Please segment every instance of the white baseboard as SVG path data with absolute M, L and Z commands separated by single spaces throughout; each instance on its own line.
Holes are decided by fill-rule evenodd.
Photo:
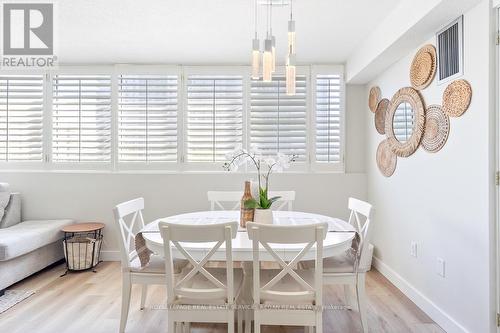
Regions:
M 373 258 L 373 266 L 412 301 L 444 330 L 449 333 L 469 333 L 469 331 L 461 325 L 453 318 L 444 311 L 407 281 L 391 268 L 375 256 Z
M 100 254 L 100 259 L 103 261 L 119 261 L 121 260 L 120 253 L 119 251 L 107 251 L 103 250 Z

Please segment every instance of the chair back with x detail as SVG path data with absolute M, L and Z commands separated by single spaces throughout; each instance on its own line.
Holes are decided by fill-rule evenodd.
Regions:
M 318 332 L 322 332 L 322 314 L 321 309 L 322 305 L 323 243 L 329 227 L 326 223 L 287 226 L 279 225 L 266 225 L 249 222 L 247 226 L 248 233 L 253 245 L 253 272 L 255 333 L 260 332 L 260 324 L 277 325 L 292 325 L 315 326 Z M 269 253 L 280 266 L 281 270 L 266 283 L 260 281 L 261 274 L 259 254 L 261 245 Z M 300 271 L 295 269 L 300 260 L 315 246 L 316 251 L 315 262 L 315 267 L 313 271 Z M 278 254 L 281 245 L 303 246 L 299 253 L 291 261 L 287 262 Z M 282 284 L 281 282 L 288 274 L 300 289 L 298 291 L 296 286 L 289 290 L 285 287 L 290 283 Z M 305 304 L 312 304 L 311 311 L 298 311 L 293 309 L 292 305 L 302 305 Z M 271 304 L 286 304 L 289 308 L 282 309 L 264 306 L 265 301 Z
M 135 234 L 144 227 L 144 221 L 142 211 L 144 208 L 144 198 L 138 198 L 118 204 L 113 210 L 115 218 L 119 227 L 120 239 L 121 260 L 123 268 L 129 268 L 132 261 L 137 257 L 137 253 L 135 249 Z
M 228 331 L 232 332 L 234 328 L 234 275 L 232 253 L 232 241 L 236 236 L 238 228 L 238 222 L 232 222 L 202 225 L 192 225 L 160 222 L 159 225 L 164 244 L 166 278 L 167 286 L 167 300 L 169 311 L 169 327 L 173 327 L 175 322 L 228 322 Z M 225 261 L 226 265 L 225 274 L 216 276 L 210 271 L 204 267 L 213 256 L 224 244 L 225 248 Z M 190 243 L 212 243 L 216 244 L 199 261 L 186 249 Z M 177 278 L 173 267 L 174 256 L 184 256 L 190 264 L 186 270 L 191 268 L 189 272 L 184 272 Z M 184 309 L 174 309 L 176 305 L 193 304 L 204 305 L 216 304 L 222 308 L 214 309 L 208 307 L 203 311 L 192 311 L 188 308 Z M 194 283 L 200 273 L 208 283 Z
M 120 326 L 120 332 L 124 332 L 127 320 L 130 305 L 131 289 L 132 284 L 142 284 L 140 308 L 144 310 L 147 292 L 147 286 L 151 284 L 163 284 L 165 278 L 163 269 L 157 270 L 152 270 L 149 263 L 144 268 L 140 263 L 137 252 L 135 248 L 135 239 L 136 235 L 145 225 L 142 213 L 144 207 L 144 198 L 137 198 L 132 200 L 118 204 L 113 210 L 118 233 L 120 240 L 120 246 L 122 269 L 122 300 Z M 148 249 L 144 246 L 144 250 Z
M 366 262 L 371 259 L 366 256 L 370 256 L 368 249 L 369 245 L 370 233 L 370 224 L 373 210 L 372 205 L 366 202 L 353 198 L 349 198 L 348 204 L 348 208 L 351 210 L 349 219 L 349 223 L 354 227 L 357 232 L 359 237 L 359 241 L 355 248 L 356 252 L 356 259 L 355 268 L 359 267 L 358 263 L 362 263 Z

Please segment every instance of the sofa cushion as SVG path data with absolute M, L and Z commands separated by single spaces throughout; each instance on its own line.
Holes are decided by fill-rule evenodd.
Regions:
M 20 193 L 11 193 L 9 202 L 5 210 L 3 217 L 0 221 L 0 229 L 7 228 L 17 224 L 21 222 L 21 197 Z
M 12 259 L 35 250 L 41 247 L 62 239 L 64 235 L 61 229 L 63 226 L 74 223 L 74 221 L 69 219 L 62 219 L 60 220 L 41 220 L 25 221 L 8 228 L 0 229 L 0 261 L 4 261 Z
M 0 183 L 0 221 L 1 221 L 4 216 L 5 210 L 8 204 L 10 199 L 11 193 L 10 187 L 8 183 Z M 2 224 L 2 222 L 0 222 L 0 224 Z

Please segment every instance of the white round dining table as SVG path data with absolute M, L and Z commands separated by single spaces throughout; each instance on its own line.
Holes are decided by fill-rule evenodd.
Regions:
M 343 220 L 322 215 L 310 213 L 291 211 L 273 211 L 273 224 L 280 225 L 289 225 L 310 224 L 324 222 L 328 223 L 328 231 L 323 244 L 323 257 L 328 257 L 340 254 L 349 249 L 356 233 L 354 228 Z M 159 232 L 159 222 L 164 221 L 172 223 L 193 224 L 200 225 L 235 221 L 240 221 L 240 211 L 200 211 L 172 216 L 158 219 L 146 225 L 141 231 L 148 248 L 157 254 L 163 256 L 164 252 L 163 241 Z M 240 293 L 237 300 L 237 304 L 252 304 L 252 265 L 253 255 L 252 242 L 248 237 L 246 229 L 239 227 L 236 237 L 232 242 L 232 254 L 233 260 L 242 262 L 243 274 L 243 279 Z M 285 245 L 281 244 L 269 244 L 277 254 L 281 256 L 284 261 L 291 261 L 303 250 L 304 244 Z M 216 243 L 181 243 L 183 248 L 196 260 L 202 260 Z M 224 261 L 226 257 L 224 244 L 210 257 L 210 261 Z M 251 333 L 252 311 L 245 311 L 245 333 Z M 262 246 L 259 255 L 261 261 L 272 261 L 276 260 Z M 315 248 L 314 246 L 303 256 L 302 260 L 315 260 Z M 181 259 L 186 259 L 174 245 L 172 249 L 172 256 Z
M 323 244 L 323 257 L 328 257 L 338 255 L 349 249 L 355 234 L 354 228 L 346 222 L 340 219 L 317 214 L 293 211 L 273 211 L 273 224 L 280 225 L 299 225 L 326 222 L 329 230 Z M 141 231 L 148 248 L 157 254 L 163 256 L 164 249 L 163 241 L 159 232 L 159 222 L 164 221 L 172 223 L 193 224 L 201 225 L 234 221 L 239 221 L 240 211 L 201 211 L 171 216 L 158 219 L 146 225 Z M 236 237 L 232 242 L 233 261 L 251 262 L 253 257 L 252 242 L 248 237 L 246 229 L 240 227 Z M 275 251 L 280 255 L 284 261 L 291 261 L 305 246 L 301 244 L 270 244 Z M 215 243 L 181 243 L 195 260 L 202 260 Z M 210 259 L 214 261 L 225 260 L 225 248 L 223 244 Z M 262 247 L 259 255 L 261 261 L 274 261 L 273 257 Z M 315 248 L 313 247 L 304 255 L 303 260 L 315 260 Z M 173 246 L 172 255 L 177 258 L 185 259 L 183 255 Z

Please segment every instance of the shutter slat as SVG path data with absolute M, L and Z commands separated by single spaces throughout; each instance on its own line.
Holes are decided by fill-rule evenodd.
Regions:
M 52 157 L 54 162 L 110 162 L 111 158 L 111 77 L 107 75 L 78 75 L 56 74 L 53 79 L 53 93 L 52 97 L 53 107 L 52 121 L 53 125 L 52 132 Z
M 243 133 L 243 120 L 242 116 L 243 102 L 243 77 L 239 75 L 189 75 L 187 83 L 187 162 L 217 162 L 226 160 L 225 155 L 235 149 L 237 145 L 241 145 Z
M 43 156 L 43 79 L 43 75 L 0 75 L 0 160 L 7 161 L 43 161 Z
M 177 75 L 148 75 L 138 74 L 136 75 L 120 75 L 119 80 L 118 106 L 119 110 L 118 125 L 118 162 L 177 162 L 177 116 L 178 102 L 177 98 L 178 80 Z
M 298 156 L 297 161 L 303 161 L 306 159 L 307 137 L 307 129 L 306 125 L 307 113 L 307 96 L 306 77 L 302 75 L 296 76 L 296 94 L 292 96 L 286 95 L 286 82 L 285 77 L 275 76 L 271 82 L 267 82 L 252 80 L 251 85 L 251 120 L 250 128 L 251 144 L 253 145 L 265 155 L 274 155 L 280 152 L 289 155 L 294 154 Z
M 316 132 L 315 141 L 316 145 L 315 154 L 315 158 L 317 162 L 324 163 L 339 163 L 341 159 L 340 153 L 340 148 L 341 134 L 340 129 L 342 110 L 342 89 L 341 85 L 342 83 L 340 75 L 316 75 L 316 96 L 315 127 Z
M 398 105 L 393 118 L 393 127 L 395 136 L 398 141 L 402 142 L 406 142 L 411 136 L 413 132 L 414 120 L 414 114 L 409 103 L 402 103 Z

